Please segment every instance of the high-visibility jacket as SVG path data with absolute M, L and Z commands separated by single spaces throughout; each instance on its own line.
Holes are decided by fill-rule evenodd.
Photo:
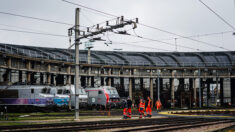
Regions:
M 159 108 L 161 107 L 161 102 L 158 100 L 156 104 L 158 109 Z
M 144 104 L 143 102 L 139 104 L 139 108 L 140 110 L 144 110 L 145 106 L 145 102 Z
M 150 107 L 151 109 L 151 100 L 148 100 L 148 104 L 147 107 Z

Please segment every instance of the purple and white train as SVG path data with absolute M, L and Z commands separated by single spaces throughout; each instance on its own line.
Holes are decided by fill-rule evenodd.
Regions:
M 11 86 L 0 86 L 0 105 L 23 105 L 34 106 L 43 107 L 54 104 L 53 103 L 53 95 L 50 94 L 50 87 L 46 86 L 42 86 L 36 85 L 37 86 L 31 85 L 13 85 Z
M 10 86 L 0 86 L 0 107 L 3 106 L 8 106 L 8 108 L 17 109 L 17 108 L 21 108 L 25 109 L 32 108 L 40 109 L 44 110 L 44 108 L 50 108 L 61 107 L 63 106 L 68 107 L 70 103 L 73 108 L 75 106 L 74 95 L 75 89 L 74 91 L 74 86 L 53 86 L 33 85 L 12 85 Z M 82 87 L 79 92 L 80 96 L 79 95 L 80 105 L 82 106 L 86 106 L 87 104 L 87 95 L 84 89 Z

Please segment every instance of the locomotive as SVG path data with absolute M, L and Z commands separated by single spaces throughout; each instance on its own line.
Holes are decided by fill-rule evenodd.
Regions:
M 87 107 L 88 100 L 88 96 L 83 87 L 80 87 L 78 92 L 79 94 L 79 107 L 83 108 Z M 70 94 L 69 94 L 70 96 L 69 97 L 71 101 L 71 106 L 74 107 L 75 107 L 75 86 L 73 85 L 68 85 L 63 87 L 67 90 L 69 90 Z
M 17 110 L 21 111 L 46 110 L 57 107 L 68 107 L 69 103 L 70 99 L 71 100 L 71 104 L 74 108 L 75 104 L 75 95 L 75 91 L 74 86 L 53 86 L 33 85 L 12 85 L 10 86 L 0 86 L 0 106 L 7 106 L 14 111 Z M 82 87 L 81 89 L 79 89 L 80 97 L 79 95 L 80 105 L 82 106 L 86 106 L 87 104 L 87 97 L 86 93 Z
M 53 105 L 54 104 L 53 101 L 54 96 L 50 94 L 50 88 L 49 86 L 31 85 L 13 85 L 11 86 L 0 86 L 0 106 L 7 106 L 11 109 L 23 108 L 29 110 L 29 108 L 34 108 L 36 107 L 41 108 Z
M 93 88 L 85 88 L 86 93 L 87 91 L 88 97 L 88 105 L 92 107 L 101 108 L 110 108 L 119 107 L 120 105 L 120 98 L 118 93 L 116 89 L 116 88 L 109 86 L 99 86 L 101 87 Z

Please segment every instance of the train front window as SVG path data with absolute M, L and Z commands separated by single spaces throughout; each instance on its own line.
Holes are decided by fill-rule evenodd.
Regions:
M 61 90 L 60 88 L 57 92 L 57 94 L 62 94 L 63 92 L 62 88 Z
M 84 89 L 79 89 L 79 94 L 83 95 L 87 94 L 86 93 Z
M 64 89 L 63 94 L 68 95 L 70 94 L 70 91 L 69 90 L 65 90 Z
M 107 93 L 110 94 L 118 94 L 116 89 L 107 89 Z
M 41 92 L 42 93 L 47 93 L 47 88 L 43 88 Z
M 113 91 L 113 94 L 118 94 L 117 90 L 115 89 L 111 90 Z
M 48 88 L 47 90 L 47 94 L 49 94 L 51 89 Z
M 111 89 L 107 89 L 106 91 L 108 94 L 112 94 L 112 93 Z
M 102 94 L 102 91 L 98 91 L 98 94 Z
M 48 94 L 50 93 L 50 89 L 48 88 L 43 88 L 41 92 L 41 93 Z

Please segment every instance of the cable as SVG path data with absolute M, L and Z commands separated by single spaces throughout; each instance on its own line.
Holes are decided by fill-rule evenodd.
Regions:
M 70 25 L 74 25 L 72 24 L 67 23 L 63 22 L 62 22 L 51 20 L 45 19 L 34 17 L 22 15 L 16 14 L 5 12 L 0 11 L 0 14 L 2 14 L 14 16 L 21 17 L 25 18 L 38 20 L 43 21 L 55 23 L 59 24 Z
M 94 9 L 80 4 L 75 3 L 70 1 L 64 0 L 61 1 L 68 3 L 82 7 L 90 10 L 104 14 L 109 16 L 118 17 L 118 16 L 108 13 Z
M 210 36 L 223 34 L 227 33 L 231 33 L 234 31 L 226 31 L 222 32 L 218 32 L 205 34 L 201 34 L 188 36 L 186 37 L 192 38 L 197 37 L 201 37 Z M 175 38 L 167 38 L 163 39 L 159 39 L 162 40 L 171 40 L 175 39 Z M 176 39 L 180 39 L 182 37 L 175 37 L 177 38 Z
M 170 43 L 162 41 L 155 39 L 147 38 L 142 36 L 130 35 L 131 36 L 143 39 L 147 40 L 154 41 L 168 45 L 175 47 L 175 44 Z M 187 49 L 198 51 L 202 51 L 203 50 L 193 48 L 186 46 L 178 45 L 178 47 L 181 47 Z
M 89 16 L 88 18 L 81 10 L 81 15 L 83 15 L 83 17 L 93 25 L 94 25 L 94 23 L 90 18 L 89 20 Z
M 63 22 L 57 21 L 46 19 L 34 17 L 22 15 L 12 13 L 4 12 L 0 11 L 0 14 L 2 14 L 14 16 L 20 17 L 24 18 L 37 20 L 42 21 L 54 23 L 65 25 L 69 25 L 70 26 L 75 24 L 73 24 Z M 81 27 L 85 27 L 87 26 L 78 25 Z
M 129 44 L 129 42 L 118 42 L 114 41 L 114 42 L 111 40 L 110 40 L 108 32 L 107 32 L 106 36 L 110 43 L 111 41 L 112 45 L 114 43 L 123 45 L 127 45 L 140 47 L 150 49 L 156 49 L 162 51 L 164 51 L 173 52 L 169 50 L 156 48 L 144 46 L 139 45 Z M 133 43 L 146 42 L 144 41 L 138 41 L 134 42 L 130 42 Z M 139 36 L 136 34 L 139 38 L 141 36 Z M 118 34 L 116 33 L 114 32 L 114 34 Z M 132 30 L 134 31 L 133 28 Z
M 207 34 L 197 35 L 187 36 L 190 37 L 196 37 L 209 36 L 221 34 L 234 32 L 232 31 L 226 31 L 224 32 L 213 33 Z M 148 40 L 144 41 L 135 41 L 125 42 L 128 43 L 138 43 L 149 42 L 153 42 L 153 40 Z M 176 38 L 172 38 L 164 39 L 157 39 L 161 41 L 167 40 L 171 40 L 180 39 L 180 37 Z M 134 32 L 137 37 L 138 35 Z
M 0 24 L 2 26 L 10 27 L 13 28 L 11 27 L 15 28 L 29 30 L 39 32 L 43 32 L 45 31 L 34 29 L 28 28 L 16 26 L 3 24 Z M 50 33 L 49 32 L 49 34 L 50 34 Z
M 134 29 L 133 30 L 133 31 L 135 35 L 130 34 L 126 34 L 124 35 L 129 35 L 130 36 L 139 38 L 151 41 L 154 41 L 165 44 L 172 46 L 176 47 L 175 46 L 175 44 L 170 43 L 162 41 L 155 39 L 148 38 L 141 36 L 137 35 Z M 189 47 L 185 46 L 179 45 L 177 46 L 184 48 L 198 51 L 202 51 L 202 50 Z M 116 32 L 112 32 L 117 34 L 119 33 Z
M 28 31 L 19 30 L 5 29 L 0 29 L 0 30 L 4 31 L 17 32 L 26 33 L 33 34 L 44 35 L 51 36 L 60 37 L 64 37 L 68 38 L 68 36 L 64 35 L 55 34 L 45 33 L 34 32 Z
M 140 23 L 137 24 L 150 28 L 161 31 L 162 32 L 163 32 L 177 36 L 181 38 L 183 38 L 197 42 L 210 46 L 215 47 L 229 51 L 230 51 L 230 50 L 223 47 L 218 46 L 214 44 L 209 43 L 195 39 L 185 36 L 180 35 L 172 32 L 168 31 L 158 28 L 144 24 Z
M 222 17 L 211 8 L 206 4 L 200 0 L 198 1 L 200 2 L 207 8 L 212 12 L 225 23 L 229 26 L 234 30 L 235 30 L 235 27 L 232 25 Z
M 106 18 L 114 18 L 112 16 L 108 16 L 104 14 L 93 11 L 85 8 L 83 8 L 83 12 L 85 10 L 87 12 L 98 15 L 102 16 Z

